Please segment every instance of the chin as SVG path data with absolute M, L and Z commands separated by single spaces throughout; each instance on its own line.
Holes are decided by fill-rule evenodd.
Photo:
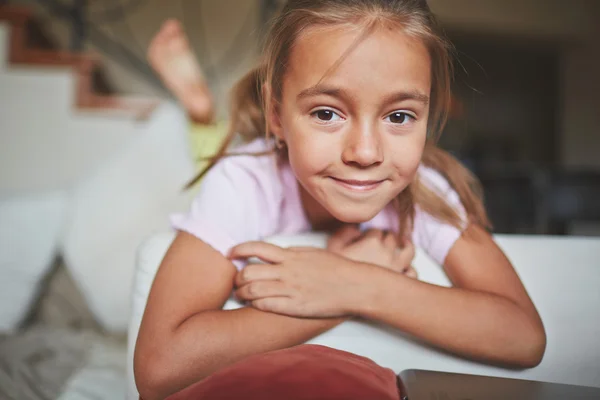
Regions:
M 344 223 L 353 224 L 358 224 L 363 223 L 369 221 L 375 217 L 382 209 L 382 208 L 367 207 L 363 204 L 358 204 L 356 205 L 350 205 L 346 207 L 337 207 L 333 209 L 328 210 L 337 220 Z

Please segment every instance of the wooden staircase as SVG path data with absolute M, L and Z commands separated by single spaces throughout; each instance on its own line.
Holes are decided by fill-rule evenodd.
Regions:
M 32 28 L 36 23 L 35 17 L 32 11 L 28 7 L 9 5 L 0 5 L 0 21 L 8 22 L 11 26 L 8 59 L 9 64 L 24 66 L 28 65 L 71 68 L 76 77 L 75 94 L 75 109 L 83 111 L 107 111 L 139 120 L 147 119 L 158 105 L 160 101 L 150 98 L 126 96 L 113 93 L 107 93 L 106 85 L 99 84 L 98 73 L 102 67 L 100 57 L 92 53 L 82 53 L 78 54 L 67 51 L 43 48 L 34 44 L 37 40 L 32 40 Z M 106 89 L 101 91 L 99 87 L 103 87 Z

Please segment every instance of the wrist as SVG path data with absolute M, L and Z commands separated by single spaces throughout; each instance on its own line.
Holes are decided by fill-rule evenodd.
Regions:
M 381 282 L 390 279 L 390 275 L 395 273 L 382 267 L 367 263 L 357 262 L 352 262 L 350 280 L 345 290 L 346 296 L 346 313 L 351 317 L 356 317 L 367 318 L 370 309 L 374 308 L 379 300 L 381 289 Z

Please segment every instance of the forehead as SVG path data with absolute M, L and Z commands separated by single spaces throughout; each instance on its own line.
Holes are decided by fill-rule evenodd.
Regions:
M 323 82 L 356 89 L 363 88 L 382 89 L 386 86 L 391 91 L 401 89 L 419 90 L 429 95 L 431 84 L 431 63 L 428 50 L 422 42 L 406 35 L 400 28 L 378 27 L 365 36 L 362 29 L 347 26 L 335 26 L 331 27 L 312 27 L 303 32 L 297 39 L 291 51 L 288 67 L 284 79 L 284 90 L 298 92 Z

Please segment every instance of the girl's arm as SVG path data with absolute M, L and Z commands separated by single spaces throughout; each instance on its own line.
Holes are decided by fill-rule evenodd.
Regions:
M 198 381 L 220 368 L 250 355 L 297 345 L 302 343 L 340 323 L 341 319 L 302 319 L 267 313 L 251 308 L 228 311 L 220 310 L 231 294 L 236 271 L 234 265 L 205 243 L 186 233 L 179 233 L 163 260 L 152 287 L 137 340 L 134 359 L 135 377 L 139 392 L 145 400 L 162 399 Z
M 237 278 L 237 296 L 251 302 L 255 308 L 280 314 L 302 317 L 328 317 L 344 315 L 354 315 L 382 322 L 422 339 L 436 346 L 466 357 L 522 367 L 533 367 L 540 362 L 545 350 L 546 339 L 543 324 L 525 289 L 510 263 L 488 234 L 477 226 L 471 226 L 455 244 L 445 260 L 445 268 L 455 287 L 447 288 L 416 281 L 396 272 L 367 263 L 350 261 L 346 258 L 344 249 L 338 252 L 342 257 L 323 251 L 300 249 L 283 249 L 263 243 L 251 242 L 236 246 L 231 252 L 243 258 L 256 256 L 275 265 L 250 265 Z
M 546 347 L 546 337 L 541 319 L 520 280 L 509 261 L 487 233 L 477 226 L 471 226 L 452 248 L 445 261 L 444 269 L 455 287 L 449 288 L 436 286 L 410 279 L 383 269 L 372 269 L 365 278 L 370 283 L 365 285 L 360 297 L 351 307 L 357 315 L 393 326 L 441 348 L 472 358 L 522 367 L 533 367 L 541 362 Z

